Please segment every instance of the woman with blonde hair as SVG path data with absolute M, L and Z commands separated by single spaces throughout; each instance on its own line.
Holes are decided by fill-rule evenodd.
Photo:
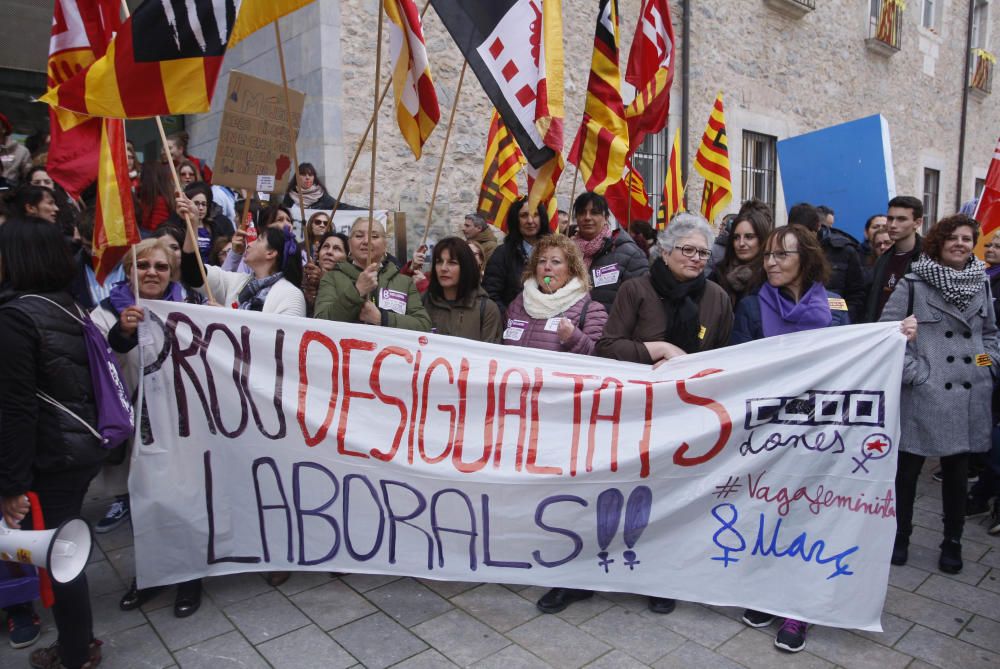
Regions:
M 527 262 L 523 275 L 523 289 L 509 305 L 502 344 L 520 346 L 588 355 L 592 353 L 607 321 L 607 314 L 602 304 L 591 298 L 589 276 L 578 247 L 572 240 L 562 235 L 548 235 L 538 239 Z

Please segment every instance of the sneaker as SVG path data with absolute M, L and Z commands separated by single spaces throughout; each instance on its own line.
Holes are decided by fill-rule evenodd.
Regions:
M 992 535 L 1000 534 L 1000 496 L 994 500 L 988 529 L 988 533 Z
M 746 609 L 742 617 L 742 621 L 747 625 L 754 628 L 760 628 L 769 626 L 776 617 L 771 614 L 751 609 Z
M 49 646 L 32 652 L 29 658 L 30 666 L 36 669 L 61 669 L 63 666 L 60 660 L 58 650 L 58 640 Z M 101 649 L 102 641 L 95 639 L 90 643 L 88 650 L 88 660 L 80 669 L 93 669 L 99 665 L 101 661 Z
M 126 495 L 117 497 L 108 510 L 106 514 L 94 527 L 94 531 L 101 534 L 110 532 L 118 527 L 130 517 L 130 510 L 129 497 Z
M 7 622 L 9 634 L 9 642 L 12 648 L 18 649 L 30 646 L 36 642 L 40 636 L 41 628 L 41 623 L 31 604 L 22 604 L 7 608 L 8 617 Z
M 776 647 L 787 652 L 796 653 L 804 649 L 806 644 L 806 639 L 807 623 L 789 618 L 783 623 L 775 639 L 774 643 Z
M 988 499 L 984 499 L 970 495 L 966 498 L 966 505 L 965 518 L 971 518 L 981 516 L 990 512 L 990 505 Z

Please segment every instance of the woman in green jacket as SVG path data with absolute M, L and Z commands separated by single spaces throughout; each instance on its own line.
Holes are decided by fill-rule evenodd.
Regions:
M 377 221 L 373 223 L 369 239 L 367 218 L 361 217 L 355 221 L 350 231 L 348 261 L 339 263 L 321 279 L 317 294 L 314 311 L 314 318 L 356 323 L 365 323 L 426 332 L 431 330 L 431 322 L 411 277 L 401 274 L 395 264 L 386 261 L 387 236 L 384 226 Z
M 434 245 L 428 290 L 423 299 L 436 333 L 490 343 L 501 343 L 502 325 L 499 309 L 480 285 L 480 269 L 469 243 L 457 237 L 447 237 Z

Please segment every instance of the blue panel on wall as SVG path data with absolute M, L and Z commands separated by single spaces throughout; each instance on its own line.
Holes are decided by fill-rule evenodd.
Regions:
M 788 207 L 800 202 L 827 206 L 835 210 L 835 226 L 863 240 L 864 223 L 870 215 L 886 212 L 886 204 L 896 193 L 888 126 L 882 115 L 875 115 L 779 141 L 777 151 L 785 202 Z

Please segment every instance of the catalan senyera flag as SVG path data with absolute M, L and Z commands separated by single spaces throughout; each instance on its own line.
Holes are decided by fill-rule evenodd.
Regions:
M 47 87 L 51 89 L 74 76 L 103 55 L 107 45 L 120 25 L 120 2 L 116 0 L 57 0 L 54 7 L 47 71 Z M 75 198 L 97 179 L 99 146 L 101 141 L 102 125 L 100 119 L 50 107 L 50 144 L 47 159 L 47 171 L 53 179 Z
M 520 196 L 516 177 L 526 162 L 513 137 L 508 130 L 498 112 L 494 108 L 489 131 L 477 211 L 488 221 L 506 232 L 506 217 L 511 204 L 517 200 Z
M 314 0 L 243 0 L 238 4 L 239 10 L 228 41 L 229 46 L 235 45 L 256 31 L 286 15 L 308 4 Z
M 563 148 L 563 64 L 561 3 L 557 0 L 492 0 L 488 2 L 470 2 L 466 0 L 429 0 L 446 27 L 510 132 L 516 140 L 528 163 L 528 175 L 532 182 L 529 197 L 534 207 L 539 202 L 549 202 L 565 165 L 561 152 Z
M 587 189 L 603 195 L 608 188 L 623 178 L 626 158 L 629 152 L 629 136 L 620 89 L 617 0 L 601 0 L 595 34 L 591 68 L 582 123 L 569 154 L 569 162 L 578 166 Z
M 675 71 L 675 41 L 668 0 L 643 0 L 635 36 L 633 40 L 626 69 L 625 80 L 636 88 L 636 96 L 626 109 L 630 146 L 638 147 L 646 135 L 660 132 L 667 125 L 671 88 Z
M 632 221 L 640 220 L 649 221 L 653 214 L 646 192 L 644 180 L 640 172 L 627 161 L 626 166 L 626 172 L 622 179 L 608 188 L 604 194 L 608 204 L 609 208 L 616 218 L 624 227 L 628 227 Z
M 218 75 L 239 5 L 238 0 L 188 0 L 184 2 L 153 0 L 144 0 L 129 19 L 124 22 L 102 57 L 40 98 L 50 105 L 82 114 L 114 118 L 141 118 L 159 115 L 208 112 Z M 284 5 L 284 0 L 276 0 L 273 4 Z
M 126 154 L 124 121 L 120 119 L 102 119 L 102 135 L 98 160 L 97 197 L 92 255 L 97 279 L 102 284 L 108 274 L 120 260 L 129 247 L 139 242 L 140 238 L 136 221 L 131 193 Z
M 684 187 L 680 154 L 680 129 L 678 128 L 675 132 L 666 172 L 662 202 L 658 212 L 656 230 L 663 230 L 676 213 L 683 209 Z
M 732 198 L 732 187 L 722 92 L 717 96 L 695 159 L 695 169 L 705 180 L 701 210 L 702 215 L 713 224 L 716 216 L 723 211 Z
M 977 256 L 982 257 L 985 245 L 993 236 L 996 231 L 1000 230 L 1000 140 L 999 138 L 988 170 L 983 190 L 980 196 L 974 216 L 981 226 L 981 233 L 976 249 Z
M 389 21 L 388 29 L 392 62 L 392 78 L 397 122 L 404 138 L 416 158 L 420 158 L 423 145 L 440 120 L 440 111 L 427 56 L 419 11 L 412 0 L 383 0 L 383 6 Z

